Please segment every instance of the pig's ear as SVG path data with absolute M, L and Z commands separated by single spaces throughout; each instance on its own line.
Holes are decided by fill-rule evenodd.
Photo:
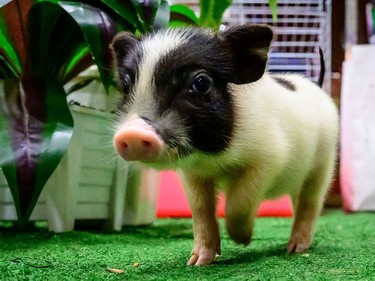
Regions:
M 242 84 L 254 82 L 261 78 L 265 71 L 265 70 L 269 48 L 273 35 L 272 29 L 268 26 L 264 25 L 258 25 L 246 24 L 230 28 L 223 33 L 222 35 L 228 49 L 229 48 L 233 61 L 233 69 L 234 67 L 233 75 L 230 82 L 237 84 Z
M 117 63 L 121 68 L 121 62 L 123 62 L 125 57 L 127 56 L 129 51 L 136 43 L 138 39 L 131 33 L 129 32 L 121 32 L 114 37 L 110 46 L 116 58 L 117 62 Z

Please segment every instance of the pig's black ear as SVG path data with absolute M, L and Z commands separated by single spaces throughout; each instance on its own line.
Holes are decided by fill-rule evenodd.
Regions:
M 129 32 L 122 32 L 120 33 L 119 33 L 114 37 L 110 46 L 115 56 L 118 66 L 120 66 L 121 67 L 125 57 L 127 56 L 130 49 L 134 46 L 138 39 L 131 33 Z
M 268 26 L 262 25 L 245 24 L 240 26 L 232 27 L 225 31 L 222 35 L 228 49 L 229 48 L 233 61 L 233 76 L 230 82 L 237 84 L 242 84 L 254 82 L 261 78 L 265 71 L 265 70 L 269 48 L 273 35 L 272 29 Z

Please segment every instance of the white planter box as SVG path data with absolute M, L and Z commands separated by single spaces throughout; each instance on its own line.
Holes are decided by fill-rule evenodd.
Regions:
M 157 203 L 160 187 L 160 172 L 147 168 L 140 169 L 131 165 L 129 171 L 128 178 L 128 182 L 126 190 L 124 211 L 123 220 L 123 225 L 145 225 L 154 222 L 156 217 Z
M 0 170 L 0 220 L 4 220 L 13 221 L 17 220 L 17 215 L 13 200 L 11 193 L 1 169 Z M 46 213 L 46 187 L 42 192 L 32 214 L 30 220 L 34 221 L 39 220 L 47 220 Z
M 156 200 L 157 192 L 150 193 L 146 196 L 140 196 L 147 187 L 143 185 L 139 186 L 128 185 L 132 188 L 127 190 L 128 165 L 117 157 L 112 147 L 112 141 L 113 115 L 111 114 L 77 106 L 71 106 L 74 122 L 74 132 L 68 149 L 60 164 L 47 183 L 32 215 L 30 220 L 48 220 L 49 229 L 56 232 L 69 231 L 74 229 L 75 220 L 101 219 L 106 220 L 106 227 L 115 230 L 120 230 L 125 220 L 129 224 L 151 223 L 155 220 Z M 0 220 L 16 220 L 16 214 L 11 195 L 1 172 L 0 174 Z M 135 203 L 134 200 L 145 200 L 147 206 L 151 205 L 155 209 L 141 208 L 143 212 L 139 211 L 137 206 L 143 206 L 143 203 Z M 159 181 L 157 175 L 155 181 L 151 180 L 158 192 Z M 124 219 L 128 214 L 123 210 L 127 210 L 132 218 Z M 156 197 L 150 199 L 149 195 Z M 126 206 L 125 202 L 130 202 Z

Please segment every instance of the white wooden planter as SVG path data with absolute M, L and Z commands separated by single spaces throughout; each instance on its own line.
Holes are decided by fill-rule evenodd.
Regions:
M 123 224 L 138 224 L 151 223 L 155 220 L 156 206 L 156 201 L 159 184 L 158 174 L 152 171 L 139 171 L 132 169 L 132 174 L 145 174 L 137 187 L 134 180 L 127 185 L 128 172 L 129 168 L 125 161 L 116 158 L 111 144 L 112 134 L 113 118 L 112 114 L 72 105 L 71 109 L 74 120 L 74 131 L 71 142 L 67 151 L 61 162 L 47 183 L 32 215 L 30 220 L 47 220 L 50 231 L 60 232 L 73 230 L 75 221 L 92 219 L 106 220 L 106 228 L 120 230 Z M 0 174 L 0 220 L 16 220 L 16 214 L 9 188 L 1 172 Z M 148 190 L 150 176 L 154 188 L 152 192 Z M 134 200 L 144 200 L 144 202 L 134 202 Z
M 157 207 L 157 203 L 160 187 L 160 172 L 147 168 L 139 168 L 135 166 L 129 166 L 128 182 L 126 190 L 124 211 L 123 220 L 123 225 L 143 225 L 150 224 L 155 221 Z
M 13 200 L 11 193 L 1 169 L 0 170 L 0 220 L 4 220 L 13 221 L 17 220 L 17 215 Z M 33 212 L 31 216 L 30 220 L 34 221 L 37 220 L 47 220 L 46 213 L 46 189 L 44 189 L 41 194 Z

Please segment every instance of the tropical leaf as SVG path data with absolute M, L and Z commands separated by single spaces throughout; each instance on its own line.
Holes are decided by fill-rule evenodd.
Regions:
M 112 63 L 112 57 L 109 46 L 113 38 L 119 31 L 126 30 L 133 31 L 134 29 L 133 24 L 129 25 L 128 21 L 120 17 L 115 13 L 98 8 L 85 3 L 77 2 L 63 2 L 58 2 L 69 14 L 79 26 L 83 34 L 88 47 L 92 55 L 94 62 L 97 66 L 101 77 L 102 82 L 106 90 L 108 90 L 109 86 L 113 84 Z
M 117 13 L 119 17 L 121 17 L 128 22 L 131 26 L 131 28 L 129 25 L 128 30 L 131 32 L 135 32 L 136 29 L 142 29 L 142 25 L 138 19 L 137 12 L 131 0 L 126 1 L 122 0 L 101 0 L 101 2 L 108 6 L 113 12 Z
M 141 24 L 142 28 L 138 30 L 142 33 L 146 33 L 152 31 L 155 18 L 157 11 L 161 2 L 161 0 L 131 0 L 132 3 L 136 11 L 138 19 Z
M 269 0 L 268 3 L 269 1 L 270 10 L 271 8 L 272 18 L 275 23 L 277 20 L 277 0 Z
M 156 12 L 155 17 L 153 23 L 153 29 L 159 29 L 166 28 L 168 25 L 170 17 L 170 12 L 169 5 L 167 0 L 162 0 Z
M 90 50 L 88 46 L 84 46 L 79 50 L 78 50 L 76 54 L 72 59 L 71 61 L 67 63 L 67 66 L 64 81 L 63 79 L 64 84 L 68 82 L 74 78 L 84 70 L 94 64 L 94 63 Z
M 8 69 L 12 73 L 13 73 L 12 77 L 18 77 L 21 72 L 21 65 L 17 54 L 12 44 L 8 34 L 7 33 L 7 26 L 1 13 L 0 14 L 0 59 L 3 60 L 4 64 L 6 64 Z
M 27 49 L 27 38 L 28 40 L 27 31 L 27 13 L 32 5 L 32 0 L 24 0 L 21 5 L 20 1 L 12 1 L 0 8 L 0 27 L 2 35 L 1 39 L 4 44 L 0 48 L 5 50 L 4 51 L 10 58 L 5 58 L 13 67 L 19 73 L 28 74 L 30 69 Z
M 24 80 L 10 79 L 5 81 L 4 90 L 0 92 L 1 107 L 0 114 L 0 139 L 2 146 L 0 153 L 0 164 L 11 190 L 16 207 L 20 225 L 25 226 L 45 184 L 63 156 L 72 134 L 73 121 L 66 100 L 65 92 L 61 82 L 45 77 L 30 77 Z
M 48 2 L 42 2 L 33 6 L 29 14 L 29 24 L 30 44 L 29 44 L 32 69 L 31 75 L 36 76 L 45 76 L 54 77 L 56 80 L 63 81 L 69 64 L 87 45 L 80 27 L 63 8 L 56 4 Z
M 179 24 L 192 25 L 196 26 L 200 23 L 196 15 L 193 10 L 191 10 L 188 6 L 180 4 L 175 4 L 170 6 L 170 25 L 181 25 Z
M 9 60 L 5 58 L 6 57 L 0 55 L 0 79 L 5 79 L 18 77 L 19 75 L 19 73 L 17 71 L 9 61 Z
M 200 0 L 200 12 L 199 25 L 201 26 L 215 28 L 217 29 L 220 25 L 221 24 L 223 15 L 226 9 L 231 5 L 232 1 L 233 0 L 223 0 L 219 1 L 211 0 Z
M 102 10 L 84 3 L 64 2 L 60 2 L 61 7 L 64 8 L 79 26 L 83 33 L 86 42 L 91 52 L 94 61 L 97 66 L 103 83 L 106 89 L 111 85 L 112 80 L 112 76 L 109 70 L 111 67 L 111 55 L 109 51 L 109 45 L 112 39 L 119 30 L 116 24 L 111 17 L 110 17 Z
M 0 89 L 1 106 L 0 111 L 0 140 L 2 147 L 0 158 L 0 165 L 11 189 L 21 227 L 25 225 L 28 220 L 40 194 L 46 182 L 58 164 L 66 149 L 72 133 L 73 121 L 67 104 L 65 91 L 63 87 L 63 78 L 67 63 L 81 47 L 85 42 L 80 28 L 64 9 L 54 3 L 44 2 L 33 6 L 26 19 L 29 23 L 26 30 L 28 41 L 22 45 L 29 48 L 24 52 L 29 60 L 25 63 L 30 69 L 27 75 L 23 74 L 21 79 L 4 79 L 4 89 Z M 67 31 L 63 32 L 65 27 Z

